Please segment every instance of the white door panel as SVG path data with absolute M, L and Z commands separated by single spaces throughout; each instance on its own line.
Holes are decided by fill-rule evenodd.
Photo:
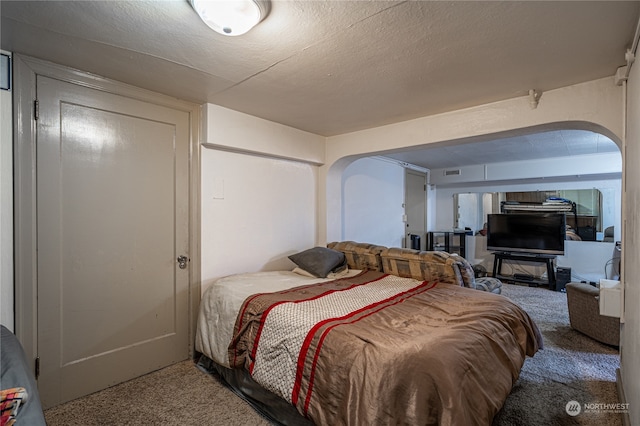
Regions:
M 420 250 L 425 250 L 426 246 L 426 174 L 416 171 L 406 169 L 405 174 L 405 214 L 406 220 L 405 247 L 411 248 L 411 234 L 420 236 Z
M 189 118 L 188 113 L 43 77 L 37 77 L 40 108 L 37 139 L 38 267 L 38 355 L 40 359 L 39 386 L 44 406 L 51 406 L 138 376 L 188 357 L 188 270 L 179 269 L 176 260 L 179 255 L 188 255 L 188 167 Z

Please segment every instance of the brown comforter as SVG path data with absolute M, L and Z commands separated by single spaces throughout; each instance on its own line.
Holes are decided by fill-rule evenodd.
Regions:
M 533 356 L 542 345 L 541 336 L 535 324 L 524 311 L 506 297 L 451 285 L 425 282 L 367 271 L 354 277 L 279 292 L 253 295 L 244 302 L 235 325 L 234 338 L 229 349 L 230 366 L 247 368 L 258 383 L 296 406 L 299 412 L 319 425 L 376 425 L 399 424 L 424 425 L 488 425 L 503 404 L 518 376 L 526 355 Z

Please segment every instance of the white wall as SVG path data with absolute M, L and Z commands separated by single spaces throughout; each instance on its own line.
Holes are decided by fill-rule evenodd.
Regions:
M 317 165 L 323 164 L 325 160 L 325 138 L 317 135 L 212 104 L 205 104 L 202 108 L 203 113 L 202 126 L 202 143 L 209 147 L 237 152 L 243 152 L 275 158 L 290 159 Z
M 482 220 L 480 217 L 482 210 L 481 205 L 483 197 L 482 194 L 469 192 L 459 193 L 457 201 L 458 208 L 457 212 L 453 209 L 451 213 L 454 227 L 460 229 L 464 229 L 468 228 L 475 231 L 482 228 Z M 453 204 L 455 208 L 455 200 Z
M 0 90 L 0 209 L 0 297 L 1 301 L 0 308 L 0 323 L 13 331 L 14 327 L 14 310 L 13 305 L 14 301 L 13 264 L 13 171 L 12 167 L 13 161 L 12 134 L 12 98 L 11 91 Z M 7 52 L 2 51 L 3 54 L 11 55 Z
M 517 179 L 533 179 L 546 178 L 570 180 L 582 176 L 593 175 L 620 174 L 622 170 L 622 161 L 620 152 L 577 155 L 569 157 L 562 157 L 506 162 L 497 162 L 488 164 L 460 167 L 461 173 L 457 175 L 447 175 L 443 172 L 452 168 L 444 168 L 431 170 L 431 183 L 436 185 L 461 184 L 472 182 L 483 182 L 506 181 Z
M 623 251 L 623 273 L 622 280 L 624 284 L 624 322 L 621 335 L 621 377 L 626 401 L 630 403 L 630 425 L 640 425 L 640 278 L 640 174 L 640 115 L 640 66 L 637 62 L 631 68 L 627 87 L 626 140 L 624 178 L 624 189 L 625 193 L 623 218 L 624 222 Z
M 599 282 L 599 279 L 608 278 L 612 278 L 611 273 L 618 270 L 615 243 L 611 242 L 581 241 L 565 241 L 565 254 L 557 257 L 557 266 L 571 268 L 573 281 L 588 281 Z M 616 265 L 611 264 L 615 261 Z
M 314 164 L 322 161 L 324 138 L 224 108 L 209 105 L 204 107 L 203 146 L 201 153 L 201 266 L 202 292 L 217 278 L 236 273 L 289 269 L 295 265 L 286 258 L 290 254 L 313 247 L 316 242 L 317 216 L 317 168 Z M 291 151 L 286 150 L 295 145 Z
M 404 213 L 404 168 L 397 164 L 375 158 L 363 158 L 352 163 L 346 168 L 342 177 L 343 185 L 343 231 L 341 240 L 348 240 L 371 243 L 391 247 L 402 247 L 405 227 L 402 217 Z
M 203 148 L 201 162 L 201 257 L 203 290 L 216 278 L 236 273 L 275 270 L 292 269 L 294 265 L 287 259 L 288 255 L 314 246 L 316 231 L 316 167 L 303 163 Z

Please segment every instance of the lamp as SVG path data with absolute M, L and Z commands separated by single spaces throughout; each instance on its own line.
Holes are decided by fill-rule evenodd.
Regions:
M 270 4 L 267 0 L 189 0 L 192 6 L 206 25 L 218 33 L 229 36 L 237 36 L 246 33 L 265 18 L 269 12 Z

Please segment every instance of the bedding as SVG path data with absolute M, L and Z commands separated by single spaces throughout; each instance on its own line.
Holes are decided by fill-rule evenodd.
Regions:
M 541 336 L 535 324 L 523 310 L 504 297 L 453 285 L 405 278 L 374 271 L 365 271 L 351 277 L 269 293 L 254 294 L 243 303 L 237 318 L 229 351 L 231 368 L 246 368 L 256 382 L 295 406 L 299 413 L 318 424 L 429 424 L 460 425 L 489 424 L 504 402 L 517 378 L 526 356 L 533 356 L 542 345 Z
M 307 285 L 332 280 L 338 276 L 352 276 L 359 273 L 360 270 L 350 270 L 334 274 L 329 274 L 327 278 L 314 278 L 291 271 L 278 271 L 237 274 L 218 279 L 205 291 L 202 297 L 197 325 L 196 342 L 196 350 L 222 366 L 229 367 L 228 354 L 228 347 L 233 335 L 233 328 L 240 308 L 245 299 L 255 293 L 280 291 L 294 287 Z
M 354 424 L 487 425 L 501 408 L 518 376 L 526 356 L 533 356 L 543 344 L 538 328 L 524 311 L 505 297 L 476 290 L 471 267 L 462 257 L 446 254 L 398 249 L 348 241 L 327 244 L 329 248 L 344 252 L 349 269 L 339 274 L 331 273 L 325 278 L 313 278 L 304 270 L 265 272 L 235 275 L 217 280 L 203 295 L 195 347 L 203 354 L 198 364 L 203 370 L 219 374 L 234 390 L 257 410 L 280 424 Z
M 344 253 L 324 247 L 315 247 L 287 257 L 292 261 L 301 269 L 315 277 L 321 278 L 325 278 L 331 273 L 341 272 L 347 268 L 346 259 Z

